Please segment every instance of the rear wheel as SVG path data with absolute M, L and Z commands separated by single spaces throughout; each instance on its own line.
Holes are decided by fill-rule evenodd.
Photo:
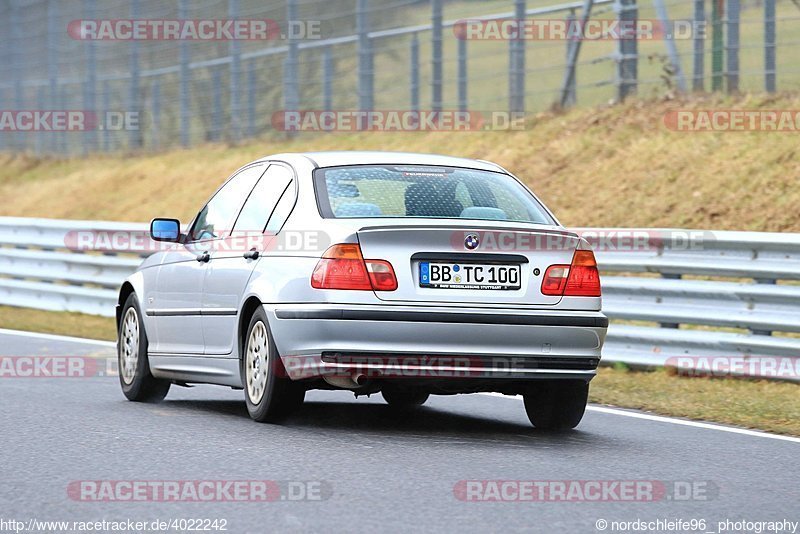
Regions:
M 409 410 L 420 406 L 426 402 L 429 397 L 429 393 L 425 392 L 413 387 L 404 387 L 390 386 L 382 389 L 381 393 L 384 399 L 392 408 L 400 410 Z
M 136 296 L 132 293 L 127 299 L 124 305 L 118 332 L 118 359 L 119 379 L 123 393 L 131 401 L 156 403 L 164 399 L 170 388 L 170 381 L 154 378 L 150 371 L 148 357 L 148 342 Z
M 287 376 L 268 328 L 266 315 L 260 307 L 251 318 L 243 345 L 242 371 L 247 409 L 252 419 L 258 422 L 278 422 L 302 404 L 306 391 L 295 384 Z
M 534 384 L 534 389 L 523 395 L 525 409 L 531 423 L 537 428 L 545 430 L 562 430 L 575 428 L 580 422 L 584 414 L 588 398 L 589 384 L 583 381 L 563 380 L 552 380 Z

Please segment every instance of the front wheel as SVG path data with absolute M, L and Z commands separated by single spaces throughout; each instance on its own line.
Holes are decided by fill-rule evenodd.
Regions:
M 242 375 L 248 412 L 252 419 L 258 422 L 278 422 L 302 404 L 306 392 L 287 377 L 267 324 L 266 315 L 260 307 L 251 318 L 243 344 L 244 352 L 242 360 Z
M 154 378 L 150 371 L 148 357 L 148 342 L 136 296 L 132 293 L 127 299 L 124 305 L 118 332 L 118 359 L 119 379 L 123 393 L 130 401 L 157 403 L 164 399 L 170 388 L 170 381 Z
M 549 380 L 533 384 L 531 391 L 523 395 L 525 409 L 531 423 L 537 428 L 544 430 L 563 430 L 575 428 L 580 422 L 584 414 L 588 398 L 589 385 L 587 382 L 570 380 Z

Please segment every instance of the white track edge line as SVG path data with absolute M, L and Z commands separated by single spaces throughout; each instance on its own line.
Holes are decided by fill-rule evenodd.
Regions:
M 683 419 L 651 414 L 628 410 L 595 405 L 591 404 L 587 406 L 587 411 L 592 411 L 605 414 L 622 416 L 659 422 L 726 432 L 757 437 L 800 443 L 800 438 L 741 428 L 711 423 Z M 514 396 L 504 395 L 500 393 L 487 393 L 480 393 L 484 395 L 522 400 L 521 396 Z
M 48 339 L 58 341 L 87 344 L 113 348 L 116 348 L 116 343 L 111 341 L 107 341 L 75 337 L 51 334 L 40 333 L 25 331 L 5 329 L 0 328 L 0 335 L 11 335 L 23 337 L 31 337 L 41 339 Z

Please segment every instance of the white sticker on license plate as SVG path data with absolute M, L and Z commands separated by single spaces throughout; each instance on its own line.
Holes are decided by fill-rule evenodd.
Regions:
M 445 289 L 505 290 L 515 290 L 521 288 L 521 265 L 472 264 L 431 262 L 420 262 L 419 267 L 419 287 Z

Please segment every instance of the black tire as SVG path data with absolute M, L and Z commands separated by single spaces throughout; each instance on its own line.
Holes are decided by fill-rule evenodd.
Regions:
M 154 378 L 150 371 L 148 356 L 148 341 L 136 295 L 132 293 L 127 299 L 123 307 L 118 332 L 117 346 L 119 377 L 121 387 L 124 394 L 129 400 L 137 402 L 157 403 L 163 400 L 169 392 L 171 381 Z M 136 331 L 132 331 L 134 318 Z
M 260 307 L 251 318 L 242 343 L 241 366 L 241 373 L 248 413 L 253 420 L 258 422 L 273 423 L 279 422 L 304 403 L 305 389 L 294 383 L 287 376 L 268 326 L 266 315 Z M 265 344 L 249 345 L 255 329 L 263 333 Z M 258 371 L 248 375 L 248 361 L 252 365 L 257 358 L 261 362 L 257 367 Z M 258 377 L 258 382 L 264 384 L 259 388 L 255 388 L 256 380 L 251 387 L 251 377 Z M 254 357 L 250 359 L 247 352 L 252 348 L 257 350 L 253 351 Z M 262 354 L 262 349 L 267 349 L 263 354 L 263 360 L 254 356 Z M 257 333 L 256 338 L 262 339 Z M 263 378 L 259 373 L 265 373 Z
M 535 428 L 546 430 L 565 430 L 575 428 L 580 422 L 584 414 L 588 398 L 589 384 L 583 381 L 565 380 L 547 380 L 533 385 L 531 391 L 523 395 L 525 409 L 529 419 Z
M 390 407 L 397 410 L 411 410 L 424 404 L 429 397 L 429 393 L 413 387 L 409 387 L 387 386 L 382 389 L 381 394 Z

